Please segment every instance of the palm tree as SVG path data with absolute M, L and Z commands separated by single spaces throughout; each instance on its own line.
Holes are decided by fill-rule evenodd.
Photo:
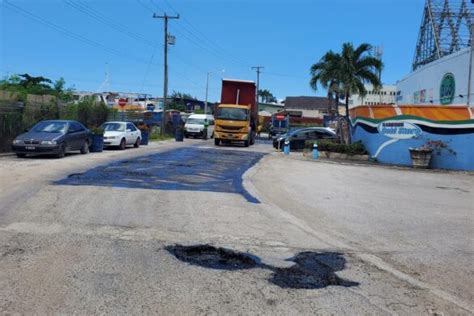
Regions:
M 367 93 L 364 84 L 368 83 L 372 85 L 377 91 L 382 85 L 379 75 L 383 68 L 383 64 L 381 60 L 375 57 L 371 56 L 370 52 L 372 48 L 371 44 L 364 43 L 360 45 L 355 49 L 351 43 L 345 43 L 342 48 L 341 59 L 341 80 L 343 88 L 345 100 L 346 116 L 347 120 L 349 117 L 349 97 L 353 94 L 358 94 L 364 97 Z
M 338 112 L 339 96 L 342 92 L 340 88 L 342 79 L 341 70 L 340 66 L 342 62 L 342 58 L 340 54 L 329 51 L 320 59 L 320 61 L 312 65 L 310 71 L 311 77 L 310 81 L 310 85 L 313 89 L 313 90 L 317 91 L 318 83 L 325 89 L 327 90 L 329 103 L 332 98 L 334 94 L 335 97 L 335 109 L 337 114 Z
M 310 86 L 316 91 L 318 83 L 328 91 L 328 97 L 334 93 L 336 97 L 336 110 L 338 106 L 339 95 L 342 93 L 345 97 L 346 119 L 349 120 L 349 97 L 353 94 L 358 94 L 364 97 L 367 93 L 364 84 L 369 82 L 376 89 L 381 88 L 381 82 L 378 73 L 382 70 L 383 66 L 382 61 L 370 55 L 372 47 L 370 44 L 363 43 L 355 49 L 351 43 L 344 43 L 341 54 L 330 51 L 323 56 L 318 63 L 312 65 L 310 72 L 311 73 Z

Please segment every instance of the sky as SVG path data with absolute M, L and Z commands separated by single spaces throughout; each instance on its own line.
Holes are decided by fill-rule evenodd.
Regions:
M 209 101 L 219 101 L 221 78 L 256 80 L 256 73 L 251 66 L 264 66 L 260 78 L 260 88 L 270 90 L 279 100 L 288 96 L 311 95 L 325 95 L 324 90 L 313 91 L 309 86 L 309 68 L 329 50 L 340 51 L 342 44 L 348 42 L 358 45 L 365 42 L 375 46 L 382 46 L 384 67 L 382 79 L 385 84 L 394 84 L 410 72 L 425 0 L 31 0 L 0 0 L 0 78 L 15 73 L 27 73 L 56 80 L 62 76 L 66 81 L 66 86 L 85 91 L 97 91 L 102 88 L 113 91 L 146 93 L 156 96 L 163 96 L 164 23 L 162 19 L 152 18 L 153 14 L 179 15 L 179 19 L 169 20 L 169 33 L 176 37 L 176 44 L 169 47 L 169 93 L 176 91 L 190 94 L 201 100 L 205 98 L 207 75 L 209 71 Z M 109 78 L 108 83 L 104 85 L 107 73 Z

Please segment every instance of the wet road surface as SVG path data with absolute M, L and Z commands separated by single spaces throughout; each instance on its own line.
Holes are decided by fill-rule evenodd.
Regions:
M 258 203 L 257 199 L 248 193 L 242 186 L 242 175 L 259 160 L 263 157 L 264 153 L 239 150 L 224 150 L 204 148 L 195 146 L 171 150 L 167 152 L 131 159 L 124 160 L 95 168 L 84 173 L 70 175 L 65 179 L 55 182 L 60 185 L 75 185 L 102 186 L 118 188 L 162 190 L 181 190 L 202 191 L 235 193 L 240 194 L 250 202 Z

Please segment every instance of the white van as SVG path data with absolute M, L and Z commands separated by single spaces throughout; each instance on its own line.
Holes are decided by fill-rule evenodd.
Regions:
M 214 126 L 215 124 L 213 115 L 205 114 L 193 114 L 188 117 L 186 121 L 185 126 L 184 136 L 187 138 L 191 136 L 196 137 L 203 137 L 203 133 L 205 120 L 207 120 L 208 124 L 207 137 L 212 138 L 214 134 Z

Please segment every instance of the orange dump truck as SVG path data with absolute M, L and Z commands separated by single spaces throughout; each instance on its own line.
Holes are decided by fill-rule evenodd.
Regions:
M 253 145 L 255 141 L 258 113 L 256 101 L 256 87 L 255 82 L 251 81 L 228 79 L 223 79 L 222 84 L 221 101 L 215 112 L 215 128 L 214 133 L 215 145 L 218 146 L 222 143 L 241 142 L 246 146 Z

